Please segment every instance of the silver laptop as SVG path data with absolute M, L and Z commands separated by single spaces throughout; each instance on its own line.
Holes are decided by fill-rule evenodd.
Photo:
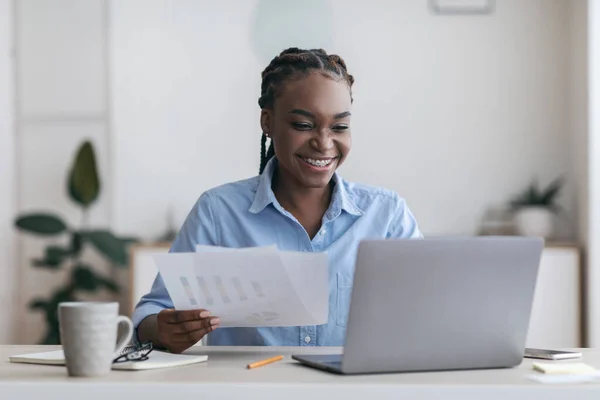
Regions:
M 471 369 L 513 367 L 521 363 L 523 358 L 537 274 L 544 241 L 539 238 L 513 237 L 473 237 L 412 240 L 400 239 L 363 241 L 359 244 L 343 355 L 293 355 L 293 359 L 312 367 L 343 374 Z

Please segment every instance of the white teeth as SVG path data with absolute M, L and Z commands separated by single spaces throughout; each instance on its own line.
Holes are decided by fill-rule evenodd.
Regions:
M 322 160 L 317 160 L 309 158 L 305 158 L 304 160 L 310 164 L 315 166 L 322 167 L 329 165 L 333 160 L 334 159 Z

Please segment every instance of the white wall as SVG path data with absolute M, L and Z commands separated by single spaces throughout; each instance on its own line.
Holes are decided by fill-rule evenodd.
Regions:
M 14 302 L 15 258 L 15 240 L 12 228 L 12 223 L 15 207 L 15 164 L 14 160 L 15 140 L 13 121 L 14 94 L 13 89 L 13 59 L 12 55 L 13 45 L 13 13 L 11 0 L 0 0 L 0 278 L 0 304 L 5 305 L 0 330 L 0 344 L 6 344 L 12 341 L 14 325 L 12 322 L 14 309 L 10 305 Z
M 571 194 L 574 206 L 573 220 L 575 224 L 573 228 L 580 240 L 582 253 L 581 260 L 584 271 L 583 278 L 585 282 L 587 266 L 587 246 L 589 225 L 588 220 L 589 213 L 588 166 L 588 68 L 588 32 L 587 28 L 588 6 L 588 0 L 570 0 L 569 5 L 569 49 L 568 58 L 569 62 L 568 85 L 569 120 L 568 125 L 568 131 L 571 137 L 571 177 L 574 189 Z M 584 308 L 582 318 L 584 322 L 584 328 L 587 324 L 587 316 Z M 584 329 L 584 344 L 588 344 L 587 337 L 588 332 Z M 584 290 L 586 285 L 582 285 Z
M 600 115 L 598 111 L 600 104 L 600 76 L 598 72 L 600 67 L 600 1 L 589 1 L 588 20 L 588 48 L 589 60 L 588 64 L 589 94 L 588 98 L 589 128 L 589 148 L 588 152 L 589 162 L 589 209 L 588 252 L 588 277 L 587 282 L 588 298 L 588 324 L 589 340 L 588 345 L 597 347 L 600 343 L 600 289 L 600 239 L 600 157 Z
M 570 0 L 569 5 L 569 49 L 567 54 L 569 62 L 568 69 L 569 69 L 567 86 L 568 94 L 569 114 L 568 131 L 571 137 L 571 178 L 574 184 L 573 197 L 575 213 L 574 218 L 576 232 L 582 244 L 586 242 L 588 235 L 588 113 L 588 31 L 587 16 L 588 0 Z
M 426 1 L 338 1 L 330 1 L 330 8 L 309 1 L 315 12 L 332 12 L 331 26 L 312 33 L 300 44 L 321 46 L 343 55 L 356 79 L 353 119 L 354 149 L 342 171 L 348 179 L 389 187 L 406 197 L 426 234 L 475 234 L 484 207 L 504 202 L 538 176 L 543 184 L 561 174 L 569 175 L 571 154 L 568 113 L 568 2 L 556 0 L 498 0 L 492 16 L 437 16 L 430 14 Z M 254 44 L 254 2 L 179 1 L 176 8 L 166 0 L 111 1 L 111 89 L 113 102 L 114 224 L 119 230 L 154 237 L 165 229 L 167 207 L 174 207 L 179 224 L 201 192 L 221 183 L 253 176 L 258 168 L 260 139 L 258 98 L 261 72 L 265 65 L 262 48 L 274 49 L 293 44 L 293 37 L 304 37 L 302 30 L 286 32 L 286 15 L 272 14 L 278 22 L 269 36 L 273 42 Z M 566 195 L 561 201 L 572 218 L 574 199 Z M 560 226 L 565 235 L 574 231 L 567 218 Z M 575 187 L 570 175 L 568 191 Z
M 55 0 L 51 2 L 42 2 L 35 0 L 18 0 L 16 4 L 17 83 L 18 113 L 16 121 L 18 130 L 18 150 L 16 160 L 18 171 L 18 212 L 49 211 L 59 214 L 71 227 L 78 228 L 81 221 L 81 212 L 68 198 L 65 184 L 69 168 L 76 150 L 82 141 L 89 139 L 94 143 L 101 177 L 102 194 L 91 210 L 90 222 L 95 227 L 109 227 L 111 189 L 107 105 L 107 50 L 106 45 L 107 13 L 105 0 Z M 54 240 L 19 234 L 19 279 L 16 284 L 18 295 L 16 310 L 19 322 L 17 343 L 34 343 L 43 337 L 45 325 L 42 313 L 30 313 L 27 306 L 33 297 L 47 297 L 60 285 L 64 284 L 70 269 L 66 268 L 58 272 L 31 267 L 31 259 L 40 257 L 45 247 Z M 85 257 L 99 273 L 110 273 L 107 263 L 94 253 Z

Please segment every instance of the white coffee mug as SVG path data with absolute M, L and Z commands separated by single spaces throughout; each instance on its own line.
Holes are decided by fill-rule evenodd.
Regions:
M 61 343 L 63 348 L 67 368 L 69 376 L 82 376 L 89 377 L 106 375 L 110 372 L 113 361 L 130 341 L 133 334 L 133 324 L 129 318 L 118 314 L 119 305 L 115 302 L 67 302 L 59 304 L 59 322 Z M 117 344 L 118 324 L 125 324 L 126 331 Z

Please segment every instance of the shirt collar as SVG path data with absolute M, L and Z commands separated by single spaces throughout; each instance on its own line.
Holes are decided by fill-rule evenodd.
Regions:
M 253 202 L 249 210 L 252 213 L 256 214 L 260 212 L 270 204 L 276 201 L 272 188 L 272 177 L 276 167 L 277 167 L 277 162 L 274 156 L 267 163 L 261 175 L 259 175 L 259 180 L 254 197 Z
M 273 157 L 267 164 L 262 174 L 260 175 L 253 202 L 249 210 L 252 213 L 257 214 L 266 208 L 269 204 L 276 203 L 276 199 L 272 190 L 272 180 L 273 174 L 278 166 L 277 158 Z M 343 179 L 336 171 L 332 178 L 335 183 L 334 189 L 330 206 L 326 214 L 329 219 L 337 218 L 343 210 L 352 215 L 359 216 L 364 213 L 352 200 L 349 195 Z

